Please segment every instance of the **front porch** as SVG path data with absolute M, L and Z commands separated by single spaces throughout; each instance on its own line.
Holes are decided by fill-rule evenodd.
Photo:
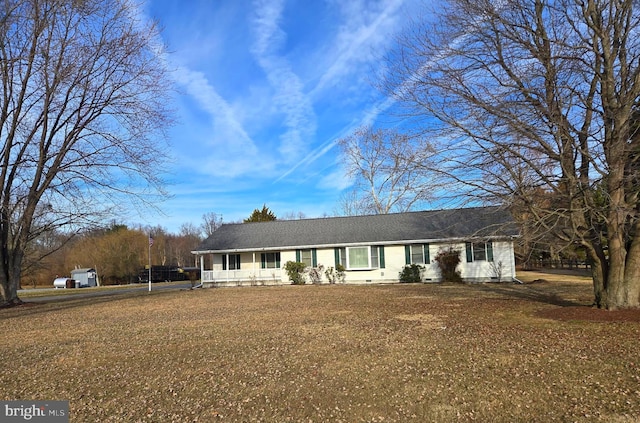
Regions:
M 254 269 L 250 270 L 209 270 L 201 272 L 201 280 L 203 287 L 242 286 L 280 285 L 279 284 L 287 283 L 286 278 L 283 282 L 282 269 Z

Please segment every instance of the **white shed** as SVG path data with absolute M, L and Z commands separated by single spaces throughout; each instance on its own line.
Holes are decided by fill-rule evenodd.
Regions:
M 79 268 L 71 271 L 71 278 L 75 280 L 77 284 L 76 287 L 93 287 L 97 286 L 97 272 L 92 268 Z

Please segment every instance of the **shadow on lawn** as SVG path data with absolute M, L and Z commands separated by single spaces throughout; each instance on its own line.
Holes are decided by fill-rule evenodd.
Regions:
M 582 301 L 576 298 L 575 287 L 560 285 L 556 285 L 552 286 L 547 283 L 543 283 L 519 285 L 508 285 L 496 283 L 488 283 L 480 285 L 480 289 L 506 297 L 510 297 L 530 301 L 564 307 L 591 306 L 588 302 Z
M 100 295 L 86 296 L 75 298 L 73 296 L 47 299 L 45 300 L 31 300 L 28 298 L 24 300 L 22 305 L 0 309 L 0 319 L 5 318 L 29 316 L 48 312 L 73 309 L 77 307 L 90 306 L 98 304 L 111 302 L 139 297 L 146 297 L 151 294 L 146 291 L 126 291 L 122 292 L 106 293 Z M 158 295 L 162 293 L 176 292 L 176 290 L 153 291 L 153 295 Z

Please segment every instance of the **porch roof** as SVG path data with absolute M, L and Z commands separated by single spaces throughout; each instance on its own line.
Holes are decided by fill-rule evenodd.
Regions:
M 412 212 L 380 215 L 356 216 L 247 223 L 223 224 L 192 253 L 243 251 L 262 251 L 289 248 L 310 248 L 315 246 L 322 247 L 346 245 L 420 241 L 421 242 L 454 240 L 480 238 L 501 238 L 518 236 L 518 229 L 509 212 L 499 207 L 479 207 L 459 209 Z

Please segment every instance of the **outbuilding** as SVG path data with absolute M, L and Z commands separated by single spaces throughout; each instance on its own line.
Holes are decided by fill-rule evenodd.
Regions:
M 63 288 L 75 288 L 75 283 L 77 282 L 70 278 L 64 277 L 57 277 L 54 281 L 53 286 L 54 284 L 54 288 L 58 289 Z
M 71 271 L 71 278 L 76 281 L 76 287 L 93 287 L 97 286 L 97 272 L 92 268 L 79 268 Z

